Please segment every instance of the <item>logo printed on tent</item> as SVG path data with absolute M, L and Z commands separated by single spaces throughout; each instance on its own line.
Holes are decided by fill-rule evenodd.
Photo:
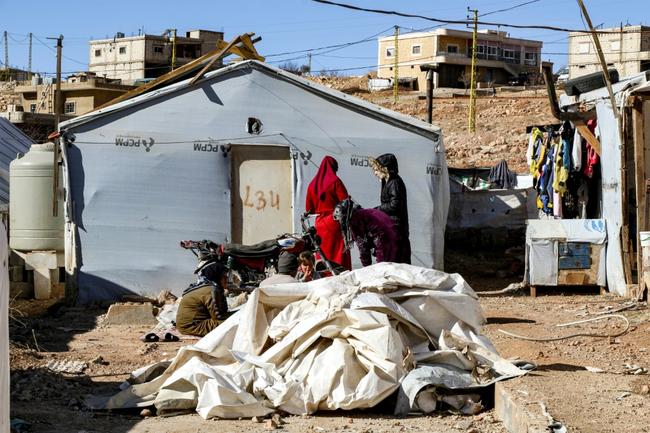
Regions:
M 114 145 L 127 148 L 144 147 L 146 152 L 150 152 L 151 149 L 155 143 L 154 138 L 150 137 L 148 139 L 140 137 L 132 136 L 116 136 Z

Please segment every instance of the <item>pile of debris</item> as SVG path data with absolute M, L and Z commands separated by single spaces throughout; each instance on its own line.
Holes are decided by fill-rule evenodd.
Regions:
M 117 409 L 153 405 L 159 414 L 195 409 L 203 418 L 264 417 L 278 410 L 297 415 L 310 414 L 320 410 L 352 409 L 373 407 L 398 391 L 395 414 L 404 414 L 416 410 L 428 413 L 441 408 L 450 408 L 464 414 L 475 414 L 483 408 L 478 390 L 496 381 L 525 374 L 525 370 L 499 357 L 489 340 L 479 333 L 484 319 L 476 294 L 459 275 L 404 264 L 381 263 L 337 276 L 305 283 L 281 284 L 258 289 L 252 293 L 244 307 L 196 344 L 181 348 L 173 360 L 144 367 L 133 374 L 130 387 L 107 400 L 88 402 L 96 409 Z
M 20 96 L 14 92 L 17 84 L 15 81 L 10 81 L 8 82 L 0 82 L 0 112 L 4 112 L 8 110 L 8 105 L 20 103 Z

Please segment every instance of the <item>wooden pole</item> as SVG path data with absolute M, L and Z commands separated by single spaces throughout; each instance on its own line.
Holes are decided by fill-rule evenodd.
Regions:
M 637 277 L 638 289 L 636 298 L 640 300 L 643 296 L 644 291 L 648 289 L 646 282 L 650 277 L 650 273 L 646 268 L 646 262 L 641 233 L 648 231 L 648 225 L 646 209 L 646 175 L 645 170 L 646 164 L 644 123 L 643 110 L 643 101 L 638 97 L 634 97 L 632 108 L 632 117 L 634 152 L 635 186 L 636 199 L 637 251 Z
M 476 111 L 476 104 L 477 68 L 477 43 L 478 21 L 478 10 L 470 10 L 468 7 L 468 11 L 473 12 L 474 16 L 473 21 L 472 55 L 471 70 L 470 95 L 470 102 L 468 120 L 468 128 L 470 133 L 474 133 L 476 129 L 475 125 Z
M 427 121 L 430 125 L 432 122 L 432 112 L 433 108 L 432 104 L 433 92 L 433 82 L 434 70 L 429 69 L 426 74 L 426 93 L 427 115 Z
M 583 0 L 577 0 L 579 6 L 591 33 L 592 39 L 597 52 L 608 91 L 612 105 L 612 109 L 615 117 L 619 122 L 620 117 L 612 87 L 611 80 L 598 35 L 595 31 L 592 22 L 585 6 Z
M 393 89 L 394 103 L 398 103 L 399 72 L 398 73 L 399 65 L 399 51 L 398 47 L 399 41 L 399 28 L 397 25 L 393 28 L 395 29 L 394 36 L 394 66 Z

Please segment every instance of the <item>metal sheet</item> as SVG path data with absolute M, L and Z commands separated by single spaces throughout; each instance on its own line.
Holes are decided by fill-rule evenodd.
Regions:
M 624 275 L 620 237 L 622 224 L 622 219 L 621 162 L 621 143 L 618 123 L 614 115 L 609 100 L 599 100 L 596 105 L 599 133 L 602 149 L 601 157 L 603 218 L 606 222 L 607 236 L 608 237 L 606 267 L 607 283 L 609 291 L 623 296 L 627 294 L 626 282 Z
M 368 165 L 368 157 L 390 152 L 396 154 L 408 192 L 413 264 L 442 269 L 445 225 L 449 200 L 449 186 L 442 138 L 437 128 L 310 83 L 263 65 L 248 62 L 210 75 L 207 79 L 191 87 L 181 83 L 66 123 L 62 128 L 74 134 L 75 142 L 66 151 L 77 238 L 68 244 L 67 255 L 74 254 L 72 247 L 76 245 L 80 303 L 100 299 L 114 299 L 125 293 L 151 294 L 166 288 L 178 293 L 191 281 L 194 257 L 177 246 L 180 239 L 207 238 L 220 242 L 231 239 L 230 190 L 230 144 L 288 145 L 292 159 L 294 230 L 299 231 L 299 215 L 303 211 L 307 186 L 324 155 L 334 156 L 339 162 L 339 174 L 353 198 L 366 207 L 378 206 L 380 185 Z M 259 135 L 248 134 L 245 121 L 251 117 L 261 120 L 263 128 Z

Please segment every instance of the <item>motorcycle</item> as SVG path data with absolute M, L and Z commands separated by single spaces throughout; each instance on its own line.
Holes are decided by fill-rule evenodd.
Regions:
M 180 246 L 191 251 L 197 257 L 199 262 L 194 273 L 198 273 L 204 266 L 217 261 L 225 265 L 228 270 L 229 290 L 250 292 L 270 275 L 277 272 L 277 264 L 279 256 L 282 252 L 288 252 L 296 255 L 303 251 L 311 251 L 318 254 L 320 258 L 316 265 L 316 270 L 322 274 L 337 275 L 343 269 L 338 265 L 327 260 L 320 247 L 320 238 L 316 233 L 316 228 L 308 224 L 310 215 L 305 214 L 301 216 L 302 235 L 284 234 L 276 238 L 249 245 L 230 243 L 219 244 L 209 240 L 194 241 L 190 240 L 180 240 Z

